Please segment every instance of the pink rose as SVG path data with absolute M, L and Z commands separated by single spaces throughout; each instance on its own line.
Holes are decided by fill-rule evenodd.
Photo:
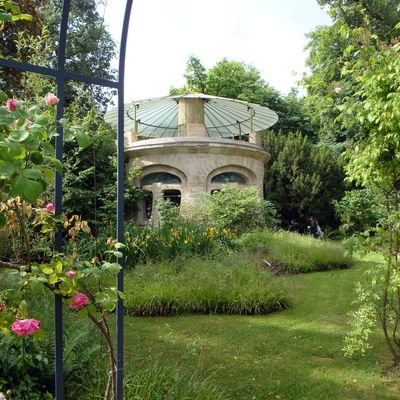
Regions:
M 19 336 L 24 336 L 31 335 L 40 329 L 40 321 L 33 319 L 19 319 L 21 320 L 17 320 L 13 323 L 11 328 L 13 332 Z
M 68 277 L 73 278 L 76 276 L 76 272 L 74 271 L 67 271 L 66 274 Z
M 7 400 L 4 394 L 0 392 L 0 400 Z
M 6 102 L 6 106 L 8 111 L 11 112 L 17 109 L 18 105 L 18 103 L 16 99 L 8 99 Z
M 45 208 L 42 209 L 45 211 L 51 213 L 55 213 L 55 207 L 53 203 L 48 203 Z
M 45 97 L 44 100 L 47 105 L 57 105 L 59 101 L 58 97 L 52 93 L 48 93 Z
M 107 244 L 113 244 L 114 240 L 112 237 L 109 237 L 107 240 Z
M 87 295 L 83 293 L 76 293 L 70 306 L 73 309 L 80 309 L 84 307 L 88 304 L 89 299 Z

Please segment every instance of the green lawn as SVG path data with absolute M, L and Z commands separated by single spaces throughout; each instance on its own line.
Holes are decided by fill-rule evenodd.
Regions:
M 157 361 L 168 366 L 177 364 L 184 379 L 194 373 L 207 376 L 212 384 L 227 394 L 226 399 L 308 399 L 312 400 L 327 399 L 400 399 L 400 386 L 383 371 L 388 359 L 381 336 L 377 333 L 373 340 L 380 350 L 356 359 L 345 359 L 341 350 L 348 320 L 346 314 L 351 308 L 354 281 L 358 279 L 365 268 L 376 260 L 358 261 L 352 269 L 295 275 L 285 277 L 292 288 L 293 306 L 287 310 L 263 316 L 193 315 L 170 317 L 126 317 L 126 344 L 125 353 L 127 370 L 133 373 L 138 365 L 149 366 Z

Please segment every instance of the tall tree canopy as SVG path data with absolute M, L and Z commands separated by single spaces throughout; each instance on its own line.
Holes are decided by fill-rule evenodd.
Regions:
M 342 113 L 343 108 L 349 97 L 355 101 L 359 100 L 359 82 L 352 74 L 343 74 L 343 69 L 349 62 L 360 59 L 360 50 L 364 47 L 377 46 L 377 42 L 374 38 L 378 38 L 381 45 L 390 45 L 397 35 L 396 30 L 393 29 L 396 22 L 400 20 L 400 13 L 397 0 L 318 0 L 319 4 L 328 6 L 334 23 L 330 26 L 320 26 L 308 35 L 309 39 L 308 45 L 309 55 L 307 62 L 310 72 L 303 81 L 308 93 L 306 100 L 314 123 L 318 124 L 320 139 L 326 143 L 337 148 L 338 152 L 351 147 L 356 142 L 364 138 L 369 133 L 359 121 L 344 127 L 337 119 Z
M 296 131 L 300 131 L 311 138 L 315 137 L 315 126 L 313 126 L 306 110 L 306 106 L 303 100 L 298 98 L 296 91 L 292 90 L 287 96 L 283 95 L 269 85 L 261 76 L 259 71 L 253 66 L 237 61 L 231 61 L 225 58 L 215 64 L 215 66 L 208 70 L 203 66 L 199 58 L 191 56 L 187 63 L 186 71 L 184 75 L 187 81 L 185 86 L 178 88 L 171 88 L 170 94 L 177 94 L 189 92 L 196 92 L 247 101 L 266 106 L 278 113 L 279 121 L 272 129 L 276 131 L 282 130 L 283 132 Z
M 116 54 L 116 45 L 96 7 L 102 2 L 98 0 L 76 0 L 71 2 L 66 53 L 66 69 L 70 71 L 113 80 L 115 72 L 111 67 L 112 61 Z M 43 65 L 56 67 L 56 60 L 62 5 L 62 0 L 17 0 L 21 10 L 33 16 L 32 21 L 22 21 L 17 24 L 7 24 L 0 37 L 0 56 L 11 58 L 16 58 L 22 61 L 38 62 Z M 91 109 L 90 100 L 94 100 L 104 111 L 112 96 L 111 90 L 96 86 L 91 86 L 68 81 L 66 89 L 66 99 L 68 103 L 79 97 L 83 108 Z M 23 90 L 22 73 L 15 70 L 6 69 L 3 74 L 4 88 L 7 92 L 17 95 L 19 91 Z M 40 60 L 31 58 L 40 51 L 39 46 L 46 47 L 46 52 Z M 45 41 L 41 40 L 45 34 Z M 44 86 L 43 91 L 48 90 Z M 37 47 L 33 45 L 36 41 Z

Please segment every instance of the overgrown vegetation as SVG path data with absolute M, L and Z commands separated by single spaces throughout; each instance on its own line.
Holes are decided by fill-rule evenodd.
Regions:
M 299 132 L 295 133 L 271 132 L 264 133 L 264 149 L 271 154 L 271 160 L 266 167 L 264 180 L 265 198 L 272 202 L 282 217 L 284 226 L 288 227 L 294 220 L 301 231 L 305 231 L 309 216 L 316 216 L 322 227 L 337 228 L 338 224 L 336 219 L 332 201 L 341 199 L 344 189 L 344 178 L 343 163 L 340 157 L 335 156 L 334 152 L 328 146 L 313 144 L 310 139 Z
M 155 316 L 160 315 L 172 315 L 186 313 L 199 313 L 206 314 L 213 313 L 236 314 L 263 314 L 284 309 L 290 304 L 285 289 L 278 280 L 272 278 L 271 274 L 257 265 L 252 260 L 235 253 L 227 254 L 223 253 L 221 257 L 217 257 L 213 259 L 198 259 L 194 258 L 190 260 L 141 265 L 126 273 L 126 278 L 130 283 L 125 292 L 125 307 L 129 315 Z
M 320 271 L 349 267 L 352 263 L 351 257 L 345 255 L 345 250 L 339 243 L 315 239 L 311 236 L 305 236 L 286 231 L 274 231 L 264 230 L 249 233 L 239 238 L 236 242 L 243 249 L 254 253 L 267 269 L 268 268 L 277 273 L 300 273 Z

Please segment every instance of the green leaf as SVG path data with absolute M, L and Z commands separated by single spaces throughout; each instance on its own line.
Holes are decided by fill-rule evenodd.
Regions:
M 92 314 L 96 313 L 96 308 L 94 304 L 90 304 L 85 308 L 87 308 L 87 312 Z
M 39 151 L 35 151 L 30 154 L 30 158 L 33 164 L 38 165 L 40 165 L 43 161 L 43 156 Z
M 41 183 L 34 180 L 28 179 L 27 178 L 25 187 L 23 191 L 23 197 L 30 202 L 35 203 L 37 199 L 43 191 L 43 188 Z
M 95 297 L 96 297 L 97 302 L 99 302 L 100 303 L 104 301 L 106 297 L 105 295 L 106 294 L 102 292 L 98 292 Z
M 60 284 L 58 288 L 59 293 L 63 295 L 67 295 L 71 293 L 72 293 L 72 287 L 66 283 L 64 282 Z
M 27 178 L 31 179 L 36 180 L 42 179 L 43 175 L 42 171 L 41 171 L 37 169 L 34 169 L 30 168 L 32 169 L 28 169 L 24 171 L 23 170 L 23 175 Z
M 43 146 L 42 144 L 43 149 L 47 154 L 52 155 L 55 153 L 55 149 L 53 145 L 50 143 L 43 143 Z
M 122 249 L 126 247 L 126 245 L 122 243 L 118 242 L 114 244 L 114 247 L 117 249 Z
M 21 175 L 18 175 L 13 178 L 11 186 L 11 194 L 14 196 L 22 196 L 26 185 L 27 178 Z
M 84 320 L 87 316 L 88 311 L 87 310 L 86 308 L 84 308 L 80 309 L 77 313 L 77 318 L 80 320 Z
M 91 142 L 92 142 L 90 137 L 85 133 L 81 132 L 77 132 L 76 137 L 78 144 L 80 148 L 85 148 L 89 146 L 90 146 Z
M 50 285 L 54 285 L 58 280 L 58 275 L 54 273 L 52 273 L 49 277 L 48 282 Z
M 21 142 L 28 138 L 30 134 L 30 132 L 26 130 L 22 129 L 16 129 L 18 130 L 14 130 L 11 135 L 10 138 L 12 141 Z
M 3 160 L 0 160 L 0 179 L 6 179 L 13 175 L 15 171 L 14 167 L 8 162 Z
M 63 171 L 63 167 L 62 162 L 54 157 L 50 157 L 50 160 L 54 166 L 57 172 L 59 172 L 61 174 Z
M 40 108 L 37 106 L 33 106 L 29 108 L 27 112 L 29 117 L 33 120 L 35 119 L 37 113 L 39 112 Z
M 10 156 L 16 159 L 25 159 L 26 155 L 26 151 L 25 147 L 20 144 L 16 142 L 10 142 L 8 145 L 8 149 Z
M 116 263 L 112 263 L 107 262 L 103 263 L 103 269 L 113 274 L 115 274 L 119 272 L 121 268 L 120 264 Z
M 49 168 L 43 168 L 43 171 L 45 179 L 50 180 L 54 180 L 55 174 L 54 170 L 53 170 Z
M 59 260 L 57 260 L 54 267 L 55 267 L 55 271 L 59 274 L 61 274 L 63 269 L 63 265 L 61 261 Z
M 68 141 L 72 139 L 74 136 L 74 131 L 69 128 L 64 128 L 63 133 L 63 135 L 64 141 Z
M 0 12 L 0 21 L 7 22 L 12 21 L 12 16 L 10 14 L 6 13 Z
M 49 275 L 53 273 L 53 268 L 49 267 L 51 266 L 46 265 L 42 265 L 40 268 L 43 273 L 47 275 Z
M 12 3 L 10 8 L 12 13 L 15 14 L 20 14 L 20 9 L 18 5 L 19 4 L 17 4 L 13 2 L 14 3 Z
M 39 116 L 35 119 L 35 123 L 40 125 L 42 126 L 46 126 L 49 122 L 49 117 L 45 115 L 41 115 Z
M 111 312 L 112 311 L 115 309 L 115 303 L 112 299 L 108 298 L 106 298 L 101 304 L 106 310 Z

